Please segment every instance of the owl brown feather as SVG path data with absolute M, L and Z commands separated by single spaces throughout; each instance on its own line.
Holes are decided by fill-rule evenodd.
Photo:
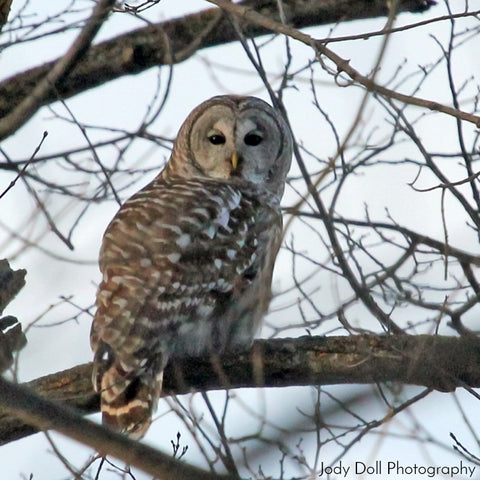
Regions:
M 148 427 L 161 391 L 163 371 L 170 356 L 193 356 L 245 347 L 250 344 L 270 301 L 270 288 L 274 262 L 281 240 L 282 219 L 279 205 L 291 156 L 291 140 L 284 122 L 265 102 L 249 97 L 216 97 L 201 105 L 188 117 L 178 136 L 169 164 L 158 177 L 124 204 L 106 230 L 100 254 L 100 266 L 103 276 L 97 295 L 97 309 L 92 326 L 91 343 L 97 365 L 107 364 L 95 370 L 94 384 L 101 393 L 101 405 L 104 423 L 135 436 L 142 436 Z M 255 156 L 255 145 L 239 146 L 231 139 L 239 130 L 245 139 L 253 130 L 273 144 L 272 158 L 263 159 L 261 153 Z M 226 141 L 222 144 L 212 143 L 208 135 L 224 135 Z M 228 157 L 233 151 L 241 155 L 236 169 Z

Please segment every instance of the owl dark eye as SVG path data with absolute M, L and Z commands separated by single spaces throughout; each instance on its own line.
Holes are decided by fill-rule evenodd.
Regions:
M 208 139 L 212 145 L 220 145 L 225 143 L 225 137 L 222 135 L 218 134 L 214 134 L 208 137 Z
M 251 132 L 253 133 L 248 133 L 244 138 L 244 143 L 249 146 L 256 146 L 260 144 L 262 142 L 263 138 L 260 134 Z

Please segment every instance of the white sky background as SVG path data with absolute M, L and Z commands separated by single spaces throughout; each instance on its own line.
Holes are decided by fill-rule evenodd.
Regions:
M 76 305 L 87 307 L 93 303 L 99 275 L 96 260 L 103 231 L 118 207 L 112 200 L 89 210 L 73 238 L 75 249 L 72 253 L 47 227 L 40 215 L 30 218 L 35 206 L 20 182 L 0 203 L 0 222 L 9 228 L 0 228 L 0 258 L 9 258 L 13 268 L 27 268 L 27 285 L 4 313 L 16 315 L 26 326 L 59 301 L 61 296 L 71 296 Z M 455 407 L 454 395 L 435 393 L 352 449 L 343 462 L 398 459 L 409 464 L 458 464 L 459 459 L 449 448 L 449 431 L 468 442 L 471 438 Z M 194 106 L 218 93 L 252 94 L 269 99 L 240 45 L 235 44 L 202 51 L 186 62 L 174 67 L 171 91 L 165 109 L 155 123 L 151 132 L 173 139 L 181 123 Z M 407 184 L 416 176 L 416 168 L 384 167 L 367 170 L 368 174 L 350 181 L 339 203 L 339 210 L 349 218 L 364 219 L 364 203 L 368 204 L 371 217 L 383 221 L 386 205 L 397 222 L 442 240 L 440 216 L 440 192 L 414 193 Z M 91 356 L 88 338 L 91 319 L 86 313 L 72 321 L 50 328 L 40 327 L 60 322 L 79 312 L 71 306 L 63 303 L 48 311 L 37 326 L 28 331 L 28 345 L 20 355 L 19 377 L 23 381 L 89 361 Z M 145 112 L 159 79 L 164 84 L 167 78 L 167 68 L 161 68 L 126 77 L 68 100 L 67 104 L 81 123 L 133 130 Z M 311 412 L 312 388 L 288 389 L 279 391 L 239 392 L 240 401 L 231 404 L 231 429 L 236 435 L 255 431 L 255 424 L 242 402 L 268 413 L 268 418 L 279 426 L 300 416 L 297 408 Z M 40 152 L 42 156 L 85 144 L 78 127 L 56 119 L 45 107 L 28 124 L 1 146 L 13 160 L 28 158 L 39 142 L 45 129 L 49 134 Z M 0 479 L 15 479 L 32 474 L 34 480 L 69 478 L 69 474 L 52 453 L 42 434 L 0 448 Z M 336 147 L 329 129 L 311 104 L 310 78 L 307 70 L 295 82 L 296 90 L 287 91 L 285 101 L 297 140 L 323 159 L 335 155 Z M 437 60 L 441 52 L 430 35 L 435 35 L 445 43 L 448 39 L 450 23 L 442 22 L 392 35 L 378 81 L 390 78 L 398 64 L 406 58 L 405 72 Z M 62 37 L 54 37 L 8 49 L 0 55 L 0 76 L 4 78 L 62 55 L 75 36 L 71 31 Z M 364 93 L 357 87 L 340 88 L 316 66 L 314 77 L 321 106 L 331 117 L 342 135 L 349 129 Z M 419 133 L 426 145 L 439 152 L 457 151 L 453 119 L 435 114 L 419 125 Z M 364 74 L 368 73 L 376 58 L 382 37 L 367 40 L 334 44 L 330 47 Z M 195 463 L 199 457 L 184 427 L 170 413 L 155 423 L 147 438 L 148 442 L 167 452 L 171 452 L 170 441 L 179 429 L 190 448 L 186 461 Z M 448 225 L 451 244 L 473 253 L 479 253 L 478 241 L 468 228 L 455 202 L 447 196 Z M 459 84 L 468 77 L 480 78 L 480 41 L 478 37 L 464 45 L 455 55 L 455 73 Z M 143 15 L 154 22 L 210 7 L 207 2 L 164 0 Z M 125 157 L 126 164 L 150 167 L 162 164 L 169 152 L 146 142 L 139 142 Z M 44 194 L 44 198 L 60 229 L 66 233 L 80 208 L 72 199 L 66 201 Z M 415 443 L 383 436 L 392 431 L 402 435 L 412 434 L 415 416 L 442 445 L 437 447 L 429 446 L 426 453 Z M 444 67 L 439 67 L 427 82 L 420 96 L 451 104 Z M 341 286 L 332 285 L 327 273 L 315 277 L 310 287 L 321 284 L 315 300 L 332 312 L 336 307 L 335 297 L 342 296 Z M 142 21 L 123 14 L 114 14 L 102 29 L 97 41 L 145 25 Z M 263 60 L 272 80 L 281 71 L 284 63 L 283 39 L 266 48 Z M 296 247 L 312 251 L 319 260 L 325 256 L 308 231 L 297 222 L 286 237 L 289 242 L 293 233 Z M 386 114 L 371 100 L 364 114 L 365 127 L 357 132 L 362 136 L 376 126 L 380 127 L 374 138 L 381 138 Z M 379 30 L 386 19 L 344 23 L 334 29 L 335 36 Z M 284 250 L 279 257 L 274 283 L 277 293 L 291 286 L 290 255 Z M 67 440 L 59 444 L 65 457 L 79 467 L 90 453 Z M 463 392 L 457 392 L 474 429 L 479 432 L 478 403 Z M 406 24 L 447 14 L 441 3 L 423 15 L 402 14 L 396 24 Z M 302 66 L 313 56 L 310 49 L 291 41 L 295 65 Z M 42 248 L 66 260 L 58 260 L 36 248 L 25 248 L 23 242 L 12 239 L 8 229 L 34 241 Z M 418 153 L 407 143 L 386 153 L 386 159 L 400 159 Z M 266 474 L 278 475 L 279 451 L 272 457 L 259 459 Z M 299 311 L 292 309 L 270 315 L 268 322 L 286 323 Z M 370 418 L 381 402 L 370 399 L 355 410 Z M 314 463 L 315 443 L 305 437 L 302 445 L 308 464 Z M 150 172 L 129 189 L 121 192 L 123 199 L 151 180 L 156 173 Z M 350 386 L 327 389 L 340 397 L 348 395 L 348 389 L 368 392 L 369 387 Z M 328 463 L 339 453 L 338 448 L 330 444 L 322 449 L 322 460 Z M 328 26 L 307 30 L 313 37 L 321 38 L 330 34 Z M 63 1 L 42 2 L 41 8 L 60 12 Z M 453 163 L 450 172 L 452 180 L 463 178 L 464 170 Z M 13 176 L 0 171 L 0 192 L 8 185 Z M 114 159 L 113 150 L 105 149 L 99 152 L 106 164 Z M 296 298 L 294 294 L 276 299 L 274 309 Z M 432 187 L 432 180 L 426 173 L 418 182 L 419 187 Z M 284 205 L 292 204 L 297 198 L 291 189 L 286 192 Z M 63 172 L 53 163 L 49 167 L 53 181 Z M 126 175 L 114 179 L 119 187 L 131 183 Z M 331 320 L 320 333 L 332 332 L 337 325 Z M 232 71 L 207 66 L 207 62 L 230 66 Z M 60 104 L 52 106 L 61 117 L 68 114 Z M 221 409 L 224 392 L 212 394 Z M 306 474 L 290 465 L 289 474 Z M 470 2 L 470 10 L 480 8 L 480 1 Z M 101 479 L 116 478 L 115 474 L 103 472 Z M 165 402 L 161 401 L 159 413 L 168 411 Z M 96 139 L 104 133 L 91 131 L 91 138 Z M 90 2 L 77 2 L 80 6 L 90 7 Z M 464 2 L 457 2 L 459 12 L 464 8 Z M 148 478 L 136 471 L 136 479 Z M 330 402 L 325 398 L 322 405 L 327 409 Z M 264 329 L 260 334 L 269 336 L 270 330 Z M 312 270 L 305 264 L 303 275 Z M 413 391 L 413 387 L 405 387 L 404 393 Z M 304 334 L 299 330 L 285 334 Z M 468 124 L 465 131 L 475 131 Z M 358 309 L 359 323 L 363 312 Z M 77 182 L 89 180 L 83 176 Z

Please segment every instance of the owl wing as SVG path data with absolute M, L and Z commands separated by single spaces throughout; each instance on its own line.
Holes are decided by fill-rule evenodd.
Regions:
M 159 178 L 125 203 L 107 229 L 100 254 L 100 266 L 103 276 L 97 296 L 97 309 L 92 326 L 91 342 L 95 355 L 94 384 L 101 393 L 103 421 L 118 430 L 125 430 L 140 437 L 149 426 L 150 418 L 161 390 L 162 372 L 170 355 L 189 356 L 248 345 L 269 302 L 271 275 L 281 227 L 281 214 L 236 188 L 220 182 L 171 181 L 167 184 Z M 101 374 L 97 373 L 104 357 L 108 368 Z
M 273 209 L 264 207 L 235 188 L 219 182 L 178 181 L 167 184 L 157 179 L 125 203 L 106 231 L 100 257 L 100 266 L 103 277 L 97 296 L 97 310 L 92 327 L 91 341 L 97 360 L 106 355 L 112 361 L 112 354 L 119 370 L 128 372 L 151 368 L 162 369 L 170 353 L 178 355 L 198 355 L 211 348 L 223 349 L 230 345 L 241 346 L 249 343 L 253 337 L 255 325 L 268 306 L 272 267 L 278 245 L 273 241 L 281 229 L 281 215 Z M 152 366 L 152 361 L 164 364 Z

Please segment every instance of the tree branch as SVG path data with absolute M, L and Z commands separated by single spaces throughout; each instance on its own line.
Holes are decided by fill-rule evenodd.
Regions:
M 199 50 L 232 42 L 238 40 L 236 33 L 232 27 L 228 18 L 220 9 L 215 8 L 139 29 L 91 47 L 86 54 L 71 72 L 56 82 L 54 91 L 50 89 L 42 95 L 40 105 L 48 104 L 60 99 L 64 99 L 128 74 L 136 74 L 157 65 L 169 65 L 182 62 Z M 295 28 L 299 28 L 388 15 L 387 2 L 366 0 L 315 0 L 307 2 L 299 2 L 295 0 L 282 0 L 289 24 Z M 60 60 L 56 60 L 16 75 L 0 83 L 0 119 L 11 113 L 25 98 L 30 97 L 36 86 L 47 78 L 48 74 Z M 236 4 L 258 9 L 262 16 L 280 22 L 277 1 L 269 0 L 249 0 Z M 256 23 L 241 20 L 240 25 L 246 37 L 255 37 L 273 32 L 269 28 Z M 400 0 L 399 11 L 422 11 L 428 9 L 433 2 L 426 0 Z
M 170 456 L 141 443 L 134 441 L 123 435 L 119 434 L 85 419 L 74 411 L 41 398 L 26 387 L 13 384 L 0 377 L 0 396 L 2 406 L 18 418 L 43 430 L 53 429 L 96 450 L 103 455 L 111 455 L 123 461 L 130 466 L 138 467 L 156 478 L 161 478 L 165 480 L 176 480 L 180 478 L 186 480 L 216 480 L 232 478 L 207 472 L 179 461 Z
M 12 0 L 0 0 L 0 32 L 7 21 L 11 7 Z
M 25 284 L 25 280 L 26 270 L 23 269 L 15 271 L 11 269 L 7 260 L 3 258 L 0 262 L 0 314 L 1 314 L 10 301 L 13 299 Z
M 309 35 L 299 31 L 297 28 L 282 23 L 252 9 L 239 4 L 235 4 L 227 0 L 208 0 L 229 12 L 250 25 L 255 25 L 263 27 L 280 34 L 283 34 L 313 48 L 319 57 L 324 56 L 334 63 L 337 70 L 337 74 L 344 72 L 355 82 L 359 83 L 368 91 L 385 97 L 389 99 L 397 100 L 405 104 L 412 105 L 447 114 L 461 120 L 468 121 L 480 128 L 480 117 L 475 115 L 434 101 L 400 93 L 378 84 L 371 78 L 363 75 L 350 65 L 350 61 L 341 57 L 325 46 L 325 42 L 317 40 Z
M 0 319 L 0 374 L 8 368 L 9 368 L 13 360 L 12 352 L 20 349 L 25 345 L 26 339 L 24 335 L 20 324 L 15 317 L 9 316 Z M 7 260 L 3 259 L 0 262 L 0 314 L 25 284 L 25 278 L 26 272 L 24 269 L 15 271 L 11 269 Z
M 480 388 L 480 339 L 476 337 L 454 337 L 421 335 L 417 336 L 399 335 L 389 336 L 360 335 L 345 337 L 303 337 L 292 339 L 257 340 L 251 350 L 243 353 L 226 355 L 219 359 L 202 358 L 172 362 L 165 370 L 163 395 L 188 393 L 195 390 L 203 391 L 230 388 L 250 388 L 341 384 L 365 384 L 388 381 L 424 386 L 443 391 L 452 391 L 457 387 Z M 99 408 L 99 400 L 91 386 L 91 364 L 84 364 L 65 371 L 45 376 L 24 385 L 43 397 L 77 409 L 84 413 L 96 412 Z M 19 421 L 4 410 L 0 412 L 0 445 L 33 434 L 37 430 L 26 423 L 22 417 Z M 5 406 L 3 395 L 0 395 L 0 408 Z M 46 426 L 31 422 L 40 429 Z M 58 428 L 52 424 L 45 428 Z
M 78 62 L 86 52 L 96 34 L 107 17 L 116 0 L 101 0 L 96 5 L 90 18 L 72 45 L 64 56 L 54 62 L 48 72 L 28 94 L 22 98 L 20 103 L 6 115 L 0 115 L 0 140 L 5 138 L 13 133 L 35 114 L 39 107 L 45 104 L 45 99 L 52 95 L 56 96 L 55 91 L 56 84 L 62 80 Z

